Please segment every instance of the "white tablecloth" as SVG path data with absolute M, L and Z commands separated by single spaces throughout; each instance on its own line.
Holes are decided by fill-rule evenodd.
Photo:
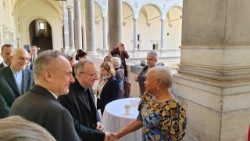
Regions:
M 106 105 L 103 115 L 102 120 L 102 122 L 105 128 L 105 131 L 115 132 L 121 129 L 127 125 L 128 125 L 129 122 L 137 118 L 138 114 L 138 110 L 137 110 L 140 99 L 141 98 L 123 98 L 125 99 L 121 99 L 113 101 Z M 141 129 L 127 135 L 120 139 L 120 141 L 142 141 L 142 138 Z M 131 104 L 131 114 L 125 114 L 124 105 L 127 104 Z

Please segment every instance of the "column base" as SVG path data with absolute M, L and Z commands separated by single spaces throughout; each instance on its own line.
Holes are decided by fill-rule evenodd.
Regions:
M 173 86 L 172 91 L 177 97 L 181 101 L 183 101 L 186 106 L 188 121 L 185 140 L 189 141 L 192 137 L 192 140 L 207 141 L 231 141 L 246 140 L 250 121 L 250 103 L 248 102 L 250 98 L 250 91 L 248 87 L 248 82 L 238 81 L 240 82 L 233 82 L 234 84 L 227 83 L 223 83 L 210 79 L 204 79 L 203 77 L 180 74 L 174 74 L 174 82 Z

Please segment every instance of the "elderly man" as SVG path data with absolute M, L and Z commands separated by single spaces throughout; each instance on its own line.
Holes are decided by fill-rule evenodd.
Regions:
M 33 78 L 32 73 L 29 69 L 25 69 L 29 59 L 29 55 L 27 51 L 25 49 L 21 48 L 16 48 L 12 53 L 10 58 L 11 60 L 11 65 L 0 69 L 0 118 L 2 118 L 8 116 L 10 108 L 15 99 L 21 95 L 25 93 L 32 87 L 33 83 Z
M 92 62 L 88 60 L 81 60 L 75 64 L 74 68 L 76 81 L 72 84 L 70 86 L 68 95 L 61 96 L 60 95 L 59 100 L 62 105 L 69 110 L 71 114 L 74 118 L 76 120 L 75 125 L 80 137 L 84 140 L 91 141 L 103 141 L 105 137 L 105 133 L 101 132 L 103 130 L 103 126 L 100 122 L 100 118 L 94 103 L 94 97 L 92 89 L 92 87 L 97 79 L 97 71 L 96 67 L 93 62 Z M 90 131 L 91 135 L 87 136 L 84 136 L 81 132 L 81 130 L 86 130 L 86 126 L 89 133 Z
M 59 141 L 79 141 L 80 139 L 76 131 L 74 126 L 74 122 L 72 117 L 68 110 L 63 107 L 57 100 L 58 96 L 67 94 L 69 91 L 68 86 L 69 88 L 70 83 L 74 81 L 72 74 L 72 70 L 69 61 L 58 51 L 51 51 L 46 51 L 40 54 L 35 61 L 33 70 L 34 74 L 35 84 L 31 90 L 27 94 L 23 95 L 16 99 L 12 106 L 10 111 L 10 115 L 19 115 L 26 119 L 36 123 L 42 126 L 46 129 Z
M 11 54 L 13 50 L 13 46 L 10 44 L 4 44 L 1 49 L 1 55 L 3 59 L 3 61 L 0 65 L 0 68 L 2 68 L 10 65 L 11 61 Z
M 147 55 L 147 66 L 145 66 L 139 74 L 135 77 L 135 81 L 137 82 L 138 80 L 140 91 L 140 96 L 142 96 L 144 94 L 145 90 L 145 88 L 144 83 L 146 79 L 146 75 L 145 75 L 149 69 L 155 67 L 157 64 L 158 56 L 157 52 L 156 52 L 152 50 L 153 51 L 149 51 Z

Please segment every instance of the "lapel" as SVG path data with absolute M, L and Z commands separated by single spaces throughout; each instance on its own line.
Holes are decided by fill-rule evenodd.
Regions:
M 16 82 L 12 72 L 10 68 L 10 66 L 9 66 L 5 68 L 6 72 L 5 70 L 6 73 L 5 78 L 8 83 L 15 92 L 15 93 L 20 95 Z
M 27 87 L 29 76 L 28 75 L 28 71 L 24 70 L 22 72 L 22 94 L 23 94 L 27 91 Z

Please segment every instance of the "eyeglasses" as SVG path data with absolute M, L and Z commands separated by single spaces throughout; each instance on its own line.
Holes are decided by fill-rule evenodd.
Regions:
M 79 73 L 83 74 L 88 75 L 94 78 L 95 77 L 97 77 L 97 73 L 91 74 L 86 73 L 82 72 Z

